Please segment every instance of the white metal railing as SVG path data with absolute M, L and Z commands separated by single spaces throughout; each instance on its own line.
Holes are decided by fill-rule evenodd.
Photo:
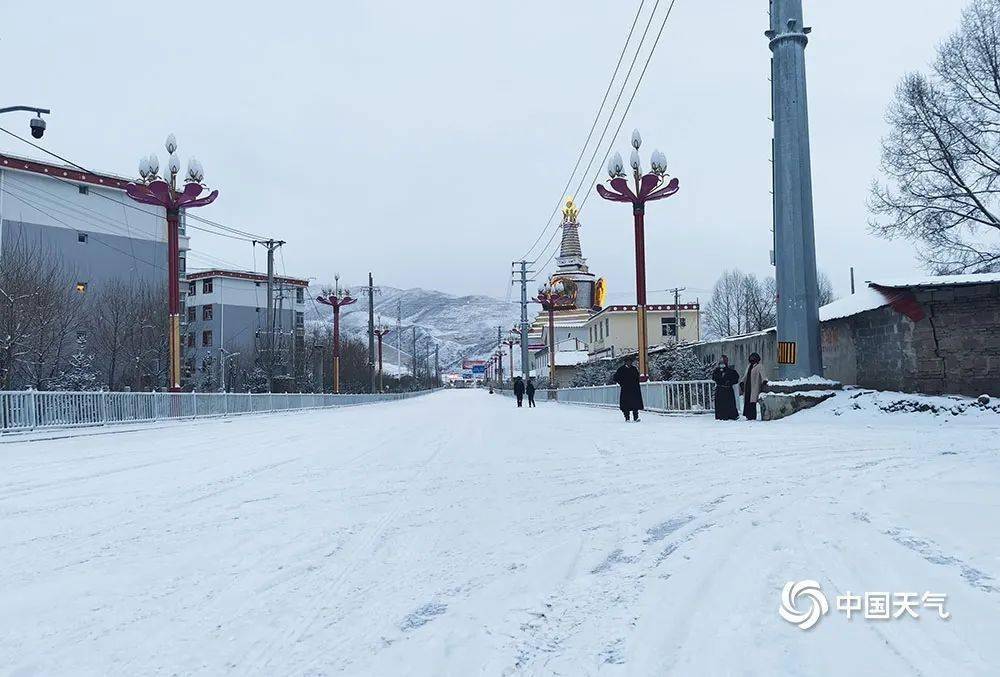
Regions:
M 696 381 L 667 381 L 642 383 L 641 387 L 645 410 L 669 413 L 708 413 L 714 411 L 714 401 L 715 383 L 709 380 Z M 559 388 L 555 393 L 555 399 L 562 403 L 579 404 L 618 408 L 620 390 L 617 385 Z M 546 398 L 542 390 L 535 395 L 540 402 Z M 506 395 L 510 394 L 509 389 L 499 391 Z
M 178 393 L 28 391 L 0 391 L 0 433 L 23 431 L 45 428 L 91 426 L 155 421 L 169 419 L 194 418 L 334 407 L 408 399 L 434 391 L 430 390 L 402 393 L 369 394 L 231 393 Z

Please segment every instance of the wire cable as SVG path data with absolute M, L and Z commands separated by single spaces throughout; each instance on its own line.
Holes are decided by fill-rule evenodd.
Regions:
M 593 191 L 592 189 L 603 166 L 609 156 L 615 140 L 619 134 L 651 61 L 676 2 L 676 0 L 671 0 L 650 51 L 647 57 L 621 119 L 601 162 L 580 205 L 579 209 L 581 214 L 586 203 Z
M 645 0 L 641 0 L 632 23 L 625 42 L 620 53 L 615 67 L 584 144 L 581 148 L 576 161 L 556 204 L 545 225 L 527 252 L 521 256 L 519 260 L 526 260 L 532 251 L 544 235 L 551 224 L 552 220 L 558 211 L 575 176 L 584 155 L 589 145 L 619 71 L 642 10 Z

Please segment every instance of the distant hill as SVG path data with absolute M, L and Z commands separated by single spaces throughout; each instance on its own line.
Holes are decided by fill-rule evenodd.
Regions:
M 439 347 L 440 364 L 442 369 L 454 368 L 464 358 L 479 358 L 491 354 L 496 345 L 497 325 L 503 326 L 504 334 L 520 320 L 519 305 L 486 296 L 457 296 L 438 291 L 418 288 L 404 290 L 383 286 L 375 299 L 375 315 L 381 317 L 384 324 L 395 326 L 398 301 L 401 311 L 401 325 L 404 333 L 401 348 L 404 367 L 408 367 L 412 345 L 412 328 L 416 326 L 420 351 L 424 349 L 425 337 L 431 337 Z M 346 285 L 359 299 L 357 303 L 344 309 L 342 316 L 342 330 L 347 335 L 367 340 L 367 297 L 360 293 L 360 287 Z M 307 303 L 306 322 L 331 322 L 332 309 L 317 303 Z M 396 332 L 392 332 L 384 338 L 384 361 L 399 364 L 395 354 Z M 313 285 L 309 291 L 311 298 L 315 298 L 322 290 L 333 285 Z

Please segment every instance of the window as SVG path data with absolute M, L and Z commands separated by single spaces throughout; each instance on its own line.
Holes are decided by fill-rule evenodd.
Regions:
M 78 192 L 81 194 L 85 195 L 89 194 L 89 186 L 83 185 L 78 185 Z
M 195 334 L 192 332 L 187 334 L 187 347 L 192 348 L 196 347 L 195 346 Z
M 78 243 L 87 243 L 88 239 L 88 234 L 83 232 L 78 232 Z
M 202 332 L 202 347 L 212 347 L 212 339 L 213 339 L 211 330 L 207 330 Z
M 205 295 L 213 292 L 213 280 L 211 278 L 203 280 L 202 291 Z
M 196 295 L 196 291 L 197 283 L 193 281 L 188 283 L 188 296 L 192 296 Z
M 182 253 L 179 257 L 179 271 L 182 276 L 186 273 L 186 257 Z
M 677 334 L 675 322 L 675 317 L 663 317 L 661 320 L 661 332 L 662 336 L 676 336 Z
M 304 288 L 298 287 L 296 290 L 296 303 L 304 303 Z
M 75 290 L 79 293 L 86 293 L 88 284 L 85 282 L 77 282 L 75 286 Z
M 295 312 L 295 324 L 296 328 L 304 328 L 304 312 Z
M 202 311 L 202 319 L 205 321 L 209 321 L 213 319 L 213 304 L 208 304 L 203 306 Z
M 187 309 L 187 322 L 192 323 L 196 321 L 196 306 L 189 306 Z

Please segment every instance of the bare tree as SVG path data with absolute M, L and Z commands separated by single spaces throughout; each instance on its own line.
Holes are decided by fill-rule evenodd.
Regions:
M 85 296 L 76 290 L 75 279 L 59 257 L 47 249 L 18 240 L 4 243 L 4 253 L 0 261 L 0 345 L 0 379 L 4 388 L 21 388 L 29 386 L 39 389 L 46 387 L 48 381 L 61 372 L 72 349 L 70 339 L 75 337 L 84 310 Z
M 873 215 L 870 226 L 875 233 L 888 238 L 902 237 L 916 242 L 919 256 L 929 268 L 939 273 L 984 272 L 1000 270 L 1000 204 L 998 198 L 1000 171 L 1000 0 L 973 0 L 964 13 L 960 29 L 941 45 L 929 76 L 913 72 L 903 78 L 887 113 L 891 133 L 883 140 L 882 167 L 887 181 L 873 184 L 869 207 Z
M 706 307 L 704 318 L 707 336 L 717 338 L 761 331 L 775 326 L 777 314 L 777 292 L 774 278 L 768 277 L 762 279 L 751 273 L 744 273 L 737 269 L 725 270 L 713 287 L 712 297 Z M 821 271 L 818 275 L 819 297 L 819 307 L 835 300 L 831 279 Z

